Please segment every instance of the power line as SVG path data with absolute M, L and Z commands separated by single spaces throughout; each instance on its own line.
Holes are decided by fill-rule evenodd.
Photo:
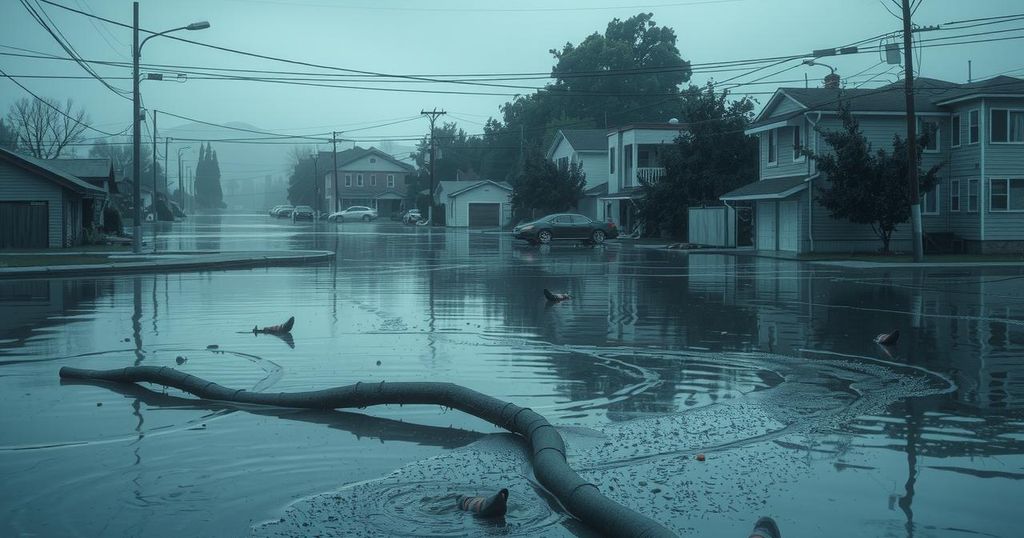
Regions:
M 93 127 L 70 116 L 58 108 L 54 106 L 45 99 L 40 97 L 19 82 L 14 78 L 10 76 L 2 69 L 0 69 L 0 74 L 10 80 L 38 101 L 44 104 L 48 107 L 56 111 L 66 118 L 76 123 L 76 125 L 81 125 L 88 129 L 110 136 L 118 136 L 124 132 L 118 133 L 113 133 Z

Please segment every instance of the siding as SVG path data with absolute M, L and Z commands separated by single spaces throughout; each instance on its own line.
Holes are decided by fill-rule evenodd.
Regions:
M 493 185 L 485 185 L 461 194 L 453 199 L 444 194 L 444 199 L 447 206 L 447 217 L 446 226 L 463 227 L 468 226 L 468 203 L 502 203 L 501 225 L 505 226 L 509 223 L 511 216 L 510 192 Z
M 608 157 L 606 152 L 586 152 L 577 154 L 582 162 L 582 169 L 586 176 L 586 188 L 591 188 L 606 182 L 608 177 Z
M 34 176 L 22 169 L 6 162 L 0 162 L 0 201 L 48 201 L 49 221 L 49 248 L 60 248 L 64 246 L 64 235 L 63 210 L 64 202 L 63 189 L 49 180 Z
M 771 116 L 765 116 L 768 117 L 781 116 L 801 110 L 804 108 L 792 99 L 784 95 L 780 95 L 778 103 L 771 111 Z
M 810 166 L 806 157 L 803 161 L 793 160 L 793 128 L 787 127 L 774 130 L 777 136 L 777 152 L 778 162 L 774 165 L 768 166 L 768 131 L 758 133 L 760 148 L 761 179 L 767 179 L 782 177 L 789 177 L 809 174 Z M 806 146 L 807 132 L 807 126 L 802 126 L 804 143 Z
M 1024 178 L 1024 144 L 990 143 L 991 109 L 996 108 L 1024 109 L 1024 102 L 1020 99 L 1009 100 L 1005 99 L 986 99 L 984 108 L 986 116 L 983 121 L 984 128 L 983 141 L 986 145 L 985 150 L 985 173 L 987 177 L 984 192 L 983 206 L 986 211 L 985 218 L 985 240 L 1024 240 L 1024 212 L 1016 212 L 990 211 L 991 179 Z

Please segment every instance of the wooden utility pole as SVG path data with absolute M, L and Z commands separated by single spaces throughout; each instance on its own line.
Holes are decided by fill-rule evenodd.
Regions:
M 427 222 L 433 225 L 432 216 L 432 211 L 434 204 L 433 196 L 435 185 L 435 124 L 437 117 L 447 114 L 445 111 L 439 111 L 435 108 L 431 111 L 427 111 L 421 110 L 421 115 L 427 115 L 430 122 L 430 186 Z
M 919 173 L 917 163 L 917 144 L 916 121 L 914 98 L 914 83 L 911 15 L 910 0 L 902 0 L 902 8 L 905 72 L 905 87 L 907 130 L 907 156 L 908 160 L 907 179 L 909 186 L 909 201 L 911 209 L 911 221 L 914 263 L 923 261 L 923 246 L 921 213 L 919 189 Z
M 340 198 L 338 188 L 338 180 L 337 176 L 338 172 L 337 157 L 337 145 L 336 132 L 332 132 L 333 158 L 333 186 L 334 208 L 334 212 L 340 211 Z

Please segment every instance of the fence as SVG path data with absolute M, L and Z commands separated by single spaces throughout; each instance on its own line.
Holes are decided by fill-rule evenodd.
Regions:
M 736 218 L 736 212 L 733 208 L 726 206 L 718 207 L 691 207 L 688 211 L 688 243 L 719 247 L 736 247 L 737 243 Z

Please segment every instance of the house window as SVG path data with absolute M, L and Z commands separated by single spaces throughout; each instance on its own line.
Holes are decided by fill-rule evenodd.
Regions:
M 919 135 L 925 138 L 925 144 L 923 150 L 925 152 L 938 152 L 940 145 L 938 124 L 936 121 L 926 120 L 919 120 L 918 126 L 919 128 Z
M 344 186 L 347 187 L 351 187 L 352 185 L 352 178 L 351 174 L 346 174 L 345 177 L 344 182 Z
M 569 158 L 567 157 L 562 157 L 558 159 L 557 164 L 558 168 L 563 169 L 568 169 L 569 163 Z
M 624 157 L 623 161 L 624 171 L 626 175 L 623 182 L 625 186 L 630 186 L 634 184 L 635 177 L 635 173 L 633 170 L 633 145 L 624 145 Z
M 370 159 L 370 163 L 373 164 L 375 164 L 377 162 L 376 158 L 371 157 Z
M 1024 143 L 1024 110 L 991 109 L 991 143 Z
M 975 144 L 979 142 L 979 136 L 980 132 L 979 125 L 980 114 L 979 110 L 971 110 L 969 113 L 969 144 Z
M 968 212 L 978 212 L 979 180 L 975 179 L 970 179 L 968 185 Z
M 609 148 L 608 152 L 609 158 L 609 173 L 614 175 L 615 171 L 615 155 L 614 148 Z
M 951 180 L 950 185 L 950 212 L 960 212 L 960 180 Z
M 356 177 L 356 186 L 359 187 L 363 187 L 364 185 L 363 175 L 361 174 L 357 174 Z
M 395 180 L 394 175 L 387 175 L 387 187 L 390 188 L 394 188 L 395 186 Z
M 370 177 L 370 185 L 371 187 L 375 187 L 376 185 L 376 176 L 375 174 L 371 174 Z
M 926 215 L 935 215 L 939 214 L 939 204 L 940 188 L 937 184 L 933 190 L 922 194 L 922 213 Z
M 990 211 L 1024 211 L 1024 178 L 1015 178 L 1013 179 L 991 179 L 990 188 Z
M 960 114 L 953 114 L 951 118 L 951 147 L 959 147 L 961 144 L 961 127 Z
M 768 130 L 768 135 L 767 142 L 768 146 L 767 151 L 768 151 L 767 160 L 769 165 L 773 165 L 777 164 L 777 158 L 776 135 L 775 129 Z
M 802 153 L 803 148 L 802 143 L 802 131 L 801 126 L 793 126 L 793 162 L 804 162 L 804 156 Z

